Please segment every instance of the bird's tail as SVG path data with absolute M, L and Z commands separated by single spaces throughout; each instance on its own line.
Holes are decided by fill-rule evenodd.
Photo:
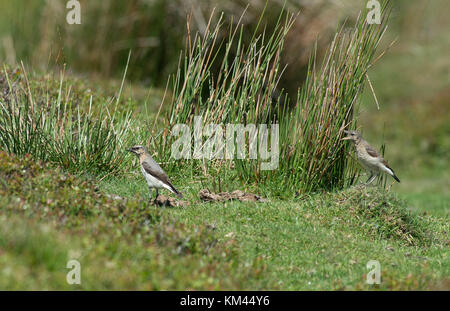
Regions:
M 382 171 L 383 170 L 390 175 L 398 182 L 400 183 L 400 179 L 396 176 L 394 170 L 388 166 L 387 162 L 385 161 L 384 161 L 381 167 Z
M 398 177 L 396 176 L 394 170 L 392 169 L 388 166 L 387 167 L 390 171 L 389 173 L 396 181 L 400 183 L 400 181 Z
M 395 173 L 392 175 L 395 180 L 400 183 L 400 182 L 399 178 L 395 175 Z
M 176 194 L 179 199 L 183 198 L 183 197 L 182 193 L 177 190 L 172 184 L 168 183 L 169 186 L 171 191 L 175 194 Z

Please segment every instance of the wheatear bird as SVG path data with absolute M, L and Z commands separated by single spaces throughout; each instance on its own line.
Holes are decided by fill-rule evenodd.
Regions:
M 398 182 L 400 181 L 388 164 L 378 152 L 364 140 L 359 132 L 355 131 L 344 131 L 348 136 L 343 138 L 342 140 L 349 140 L 354 143 L 358 160 L 366 169 L 370 171 L 370 175 L 366 183 L 367 184 L 372 183 L 375 178 L 382 172 L 386 173 L 390 175 Z
M 137 155 L 140 163 L 141 171 L 147 182 L 149 188 L 151 201 L 154 187 L 156 190 L 156 199 L 158 196 L 158 189 L 166 189 L 170 191 L 178 196 L 178 198 L 182 198 L 182 194 L 171 184 L 167 175 L 159 165 L 154 160 L 151 156 L 145 146 L 137 145 L 132 147 L 129 151 Z

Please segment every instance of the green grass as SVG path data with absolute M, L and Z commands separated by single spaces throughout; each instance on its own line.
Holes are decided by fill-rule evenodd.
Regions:
M 411 210 L 417 213 L 424 213 L 444 217 L 448 219 L 450 211 L 450 196 L 445 194 L 424 192 L 420 193 L 411 193 L 403 194 L 400 196 L 409 202 L 408 206 Z
M 0 76 L 1 129 L 0 174 L 0 289 L 65 289 L 216 290 L 337 290 L 394 290 L 449 289 L 450 266 L 448 233 L 450 229 L 447 160 L 448 137 L 446 75 L 440 71 L 443 80 L 435 85 L 438 94 L 409 92 L 401 79 L 387 80 L 388 72 L 397 72 L 403 56 L 401 50 L 394 53 L 387 66 L 376 72 L 377 65 L 369 73 L 376 90 L 381 89 L 381 111 L 376 113 L 365 104 L 357 123 L 363 125 L 369 141 L 386 146 L 385 155 L 402 180 L 388 191 L 380 187 L 346 187 L 330 190 L 334 177 L 342 181 L 340 166 L 322 184 L 318 174 L 308 177 L 318 182 L 314 185 L 304 184 L 303 191 L 297 192 L 274 179 L 270 183 L 252 182 L 241 176 L 255 163 L 245 163 L 225 179 L 219 179 L 221 164 L 211 163 L 206 174 L 199 174 L 199 167 L 185 161 L 174 163 L 160 146 L 162 124 L 155 122 L 162 91 L 153 90 L 135 100 L 132 95 L 142 90 L 116 82 L 112 94 L 104 81 L 87 85 L 78 79 L 56 77 L 6 68 Z M 293 111 L 299 113 L 304 106 L 317 112 L 291 120 L 312 126 L 336 120 L 323 117 L 320 103 L 360 95 L 365 70 L 372 56 L 368 53 L 364 58 L 367 62 L 350 74 L 344 69 L 326 64 L 322 68 L 327 74 L 321 77 L 312 71 Z M 146 144 L 190 204 L 184 208 L 158 208 L 147 205 L 148 190 L 133 157 L 123 150 L 135 143 Z M 208 188 L 216 192 L 240 189 L 258 193 L 269 199 L 267 203 L 204 203 L 199 201 L 198 190 Z M 242 100 L 249 93 L 254 104 L 259 102 L 256 93 L 266 81 L 270 81 L 266 95 L 273 90 L 273 80 L 255 80 L 259 88 L 230 86 L 228 79 L 216 89 L 205 87 L 220 103 L 236 99 L 225 95 L 229 91 Z M 294 164 L 318 166 L 309 173 L 325 171 L 332 160 L 305 141 L 299 143 Z M 199 64 L 189 76 L 193 86 L 184 98 L 179 91 L 168 92 L 162 111 L 170 116 L 170 103 L 181 100 L 182 108 L 188 108 L 188 100 L 195 99 L 196 87 L 206 81 Z M 371 37 L 356 28 L 350 45 L 337 34 L 338 41 L 355 54 L 361 44 L 373 52 L 379 35 Z M 377 260 L 381 263 L 382 283 L 378 287 L 365 284 L 368 260 Z M 82 285 L 68 285 L 66 281 L 68 259 L 78 259 L 82 267 Z M 279 44 L 272 46 L 254 44 L 255 50 L 243 54 L 251 58 L 261 52 L 273 61 Z M 243 112 L 213 101 L 200 103 L 196 106 L 212 112 L 221 107 L 241 117 Z M 249 65 L 237 64 L 236 71 L 266 67 L 267 72 L 277 69 L 276 62 L 255 62 Z M 337 134 L 343 118 L 333 125 L 335 132 L 305 129 L 307 136 Z M 208 56 L 200 44 L 211 47 L 199 39 L 198 60 Z M 346 81 L 348 87 L 342 89 L 335 84 L 335 75 Z M 330 49 L 330 56 L 339 63 L 342 55 Z M 96 136 L 99 148 L 89 149 L 88 145 Z M 382 140 L 383 122 L 389 122 L 389 129 Z M 341 93 L 332 96 L 322 93 L 329 88 Z M 300 161 L 304 152 L 317 158 Z M 284 31 L 273 36 L 277 44 Z M 97 157 L 104 154 L 114 162 Z M 439 59 L 446 59 L 433 47 Z M 417 70 L 424 70 L 422 58 Z M 390 82 L 403 90 L 399 94 Z M 333 151 L 332 145 L 326 145 L 325 151 Z M 363 102 L 373 94 L 363 94 Z M 268 117 L 269 108 L 261 116 Z M 405 99 L 410 106 L 401 106 Z M 420 157 L 410 156 L 419 151 Z
M 354 187 L 342 192 L 312 194 L 297 199 L 283 200 L 272 198 L 266 203 L 201 203 L 196 195 L 186 194 L 190 205 L 185 208 L 148 208 L 143 180 L 131 176 L 120 181 L 114 179 L 101 181 L 98 189 L 93 180 L 82 179 L 34 161 L 29 157 L 22 160 L 0 152 L 0 229 L 0 274 L 0 288 L 5 289 L 214 289 L 230 290 L 281 289 L 287 290 L 376 289 L 429 289 L 439 285 L 447 279 L 450 272 L 447 232 L 450 228 L 445 218 L 411 214 L 396 196 L 374 188 Z M 383 281 L 380 286 L 365 285 L 366 263 L 372 259 L 380 261 Z M 75 258 L 80 261 L 82 269 L 82 285 L 68 285 L 65 280 L 67 260 Z
M 448 30 L 450 26 L 448 18 L 449 8 L 446 1 L 440 0 L 429 2 L 416 0 L 412 1 L 398 1 L 390 21 L 390 31 L 387 32 L 384 47 L 396 39 L 395 43 L 376 66 L 370 70 L 369 74 L 380 104 L 380 110 L 377 110 L 371 92 L 365 92 L 362 97 L 363 103 L 358 120 L 366 138 L 377 147 L 384 143 L 386 147 L 385 157 L 398 175 L 402 182 L 392 188 L 408 202 L 408 206 L 417 213 L 429 213 L 439 216 L 448 217 L 450 197 L 450 174 L 448 169 L 450 162 L 448 155 L 450 148 L 449 122 L 450 108 L 448 104 L 450 97 L 450 77 L 448 73 L 448 57 L 446 52 L 450 46 L 450 38 Z
M 266 283 L 258 283 L 263 268 L 258 259 L 243 261 L 241 265 L 233 242 L 221 239 L 207 223 L 195 225 L 174 218 L 161 209 L 155 208 L 132 198 L 117 199 L 100 192 L 92 181 L 82 179 L 35 161 L 30 156 L 21 161 L 0 151 L 0 216 L 1 220 L 0 249 L 2 255 L 0 288 L 5 289 L 144 289 L 150 290 L 171 289 L 239 289 L 247 278 L 247 286 L 262 288 Z M 78 259 L 82 265 L 82 286 L 71 287 L 65 282 L 66 266 L 68 259 Z

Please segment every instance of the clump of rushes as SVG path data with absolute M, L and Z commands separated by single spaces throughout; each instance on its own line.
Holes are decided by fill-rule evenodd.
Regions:
M 249 46 L 243 46 L 242 37 L 245 30 L 239 19 L 236 28 L 229 27 L 229 38 L 220 43 L 218 38 L 223 22 L 223 14 L 219 19 L 216 25 L 212 25 L 213 14 L 202 37 L 198 33 L 192 38 L 188 28 L 187 48 L 184 59 L 180 59 L 180 65 L 177 73 L 173 80 L 173 98 L 171 107 L 166 118 L 169 130 L 153 135 L 157 138 L 154 144 L 159 152 L 172 167 L 183 166 L 183 171 L 195 172 L 200 170 L 208 176 L 212 173 L 222 175 L 222 181 L 232 178 L 237 174 L 244 177 L 248 176 L 249 164 L 244 160 L 220 160 L 206 161 L 202 160 L 176 161 L 170 161 L 172 143 L 178 137 L 172 137 L 170 129 L 176 124 L 186 124 L 193 129 L 194 116 L 202 116 L 202 125 L 211 124 L 222 124 L 233 123 L 248 124 L 273 123 L 280 107 L 281 96 L 277 96 L 277 85 L 283 70 L 280 66 L 280 57 L 284 39 L 294 20 L 294 16 L 288 14 L 284 20 L 281 14 L 273 32 L 270 36 L 264 31 L 259 35 L 255 32 Z M 216 76 L 210 71 L 212 65 L 218 62 L 220 64 Z M 224 55 L 221 59 L 216 58 L 217 55 Z
M 385 4 L 380 25 L 366 23 L 366 13 L 360 13 L 355 25 L 351 28 L 342 27 L 337 32 L 327 52 L 320 70 L 316 73 L 314 55 L 311 59 L 306 81 L 298 96 L 295 108 L 283 116 L 281 130 L 282 152 L 284 161 L 280 163 L 281 171 L 290 172 L 286 176 L 287 185 L 293 184 L 305 191 L 312 191 L 320 189 L 340 188 L 352 183 L 355 178 L 352 162 L 348 162 L 348 146 L 341 143 L 342 131 L 346 128 L 353 128 L 357 125 L 354 116 L 357 111 L 358 101 L 367 77 L 367 70 L 372 66 L 373 57 L 385 31 L 388 15 L 388 11 Z
M 72 90 L 72 86 L 69 82 L 65 81 L 64 72 L 61 73 L 56 94 L 53 90 L 51 76 L 47 82 L 37 78 L 29 79 L 24 66 L 13 71 L 5 68 L 0 76 L 0 149 L 19 155 L 29 154 L 35 159 L 53 163 L 73 172 L 84 172 L 98 175 L 111 174 L 119 171 L 123 165 L 124 155 L 122 143 L 123 139 L 127 133 L 130 121 L 129 114 L 120 115 L 114 111 L 110 113 L 108 109 L 108 102 L 100 98 L 101 103 L 95 103 L 92 95 L 80 99 L 78 94 Z M 93 106 L 97 105 L 95 114 Z
M 386 4 L 382 11 L 382 21 L 380 25 L 368 25 L 365 19 L 366 14 L 362 12 L 352 28 L 341 27 L 337 32 L 320 69 L 317 73 L 315 55 L 311 57 L 306 81 L 292 105 L 283 90 L 277 90 L 278 82 L 284 69 L 279 67 L 284 40 L 295 18 L 292 14 L 281 13 L 277 25 L 269 35 L 265 29 L 261 33 L 255 32 L 251 44 L 247 47 L 242 44 L 241 38 L 245 28 L 240 22 L 235 29 L 229 29 L 230 37 L 224 42 L 217 42 L 218 34 L 222 24 L 222 16 L 216 25 L 211 25 L 211 18 L 203 36 L 195 35 L 192 40 L 188 29 L 187 49 L 173 82 L 174 87 L 172 105 L 167 117 L 168 130 L 161 132 L 154 145 L 160 148 L 158 153 L 167 157 L 171 154 L 171 144 L 177 137 L 172 137 L 170 130 L 175 124 L 187 124 L 193 129 L 193 116 L 202 116 L 203 125 L 212 123 L 224 125 L 228 123 L 253 124 L 267 124 L 269 129 L 272 124 L 279 124 L 279 168 L 271 171 L 261 171 L 262 160 L 213 160 L 169 161 L 173 167 L 182 165 L 184 171 L 203 172 L 204 176 L 217 175 L 223 180 L 239 178 L 244 185 L 253 184 L 262 192 L 266 191 L 273 195 L 337 188 L 353 183 L 356 174 L 352 162 L 348 161 L 348 147 L 340 141 L 344 128 L 357 125 L 354 117 L 363 87 L 376 50 L 386 28 L 388 13 Z M 210 68 L 214 62 L 220 62 L 220 69 L 216 77 L 211 73 Z M 216 60 L 218 54 L 226 56 Z M 223 48 L 225 53 L 219 53 Z

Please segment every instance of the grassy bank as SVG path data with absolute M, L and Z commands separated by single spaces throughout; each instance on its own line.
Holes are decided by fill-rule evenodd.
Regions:
M 449 289 L 449 242 L 447 150 L 446 83 L 436 84 L 437 96 L 424 92 L 401 93 L 401 97 L 383 79 L 398 70 L 404 55 L 397 51 L 385 67 L 371 66 L 386 25 L 370 27 L 361 18 L 350 28 L 339 28 L 321 66 L 312 56 L 305 85 L 295 99 L 276 92 L 283 68 L 280 62 L 286 36 L 292 24 L 292 15 L 281 14 L 276 27 L 269 31 L 255 32 L 249 46 L 241 40 L 245 27 L 228 28 L 229 36 L 221 40 L 222 23 L 212 23 L 203 34 L 192 37 L 167 92 L 158 89 L 149 91 L 126 83 L 127 69 L 122 80 L 94 82 L 67 74 L 65 70 L 42 74 L 28 66 L 2 67 L 0 79 L 0 289 L 31 289 L 254 290 L 264 289 L 281 290 L 368 290 Z M 192 125 L 193 117 L 200 114 L 209 123 L 280 124 L 280 166 L 278 170 L 261 172 L 261 160 L 178 160 L 171 158 L 172 126 L 178 123 Z M 341 130 L 362 124 L 367 137 L 376 147 L 384 143 L 382 121 L 387 122 L 393 130 L 386 132 L 386 156 L 403 182 L 387 190 L 382 187 L 364 187 L 358 184 L 355 162 L 348 155 L 349 145 L 340 142 Z M 169 175 L 173 184 L 182 191 L 189 205 L 183 208 L 158 208 L 147 204 L 148 190 L 135 159 L 125 149 L 136 143 L 144 144 Z M 198 192 L 205 187 L 215 192 L 241 190 L 254 192 L 266 198 L 265 202 L 245 202 L 207 203 L 200 201 Z M 81 264 L 81 286 L 66 283 L 67 262 L 76 258 Z M 382 282 L 376 286 L 366 284 L 368 260 L 380 261 Z M 373 92 L 363 93 L 368 71 L 380 99 L 381 110 L 364 104 L 372 100 Z M 414 98 L 431 104 L 402 107 L 399 102 Z M 408 116 L 420 123 L 427 126 L 412 126 Z M 210 70 L 214 64 L 221 69 L 218 75 Z M 435 68 L 445 82 L 447 75 Z M 422 157 L 410 156 L 419 150 Z
M 444 286 L 450 271 L 447 246 L 448 221 L 430 216 L 419 216 L 408 212 L 405 204 L 394 195 L 371 188 L 355 187 L 342 192 L 311 195 L 295 200 L 272 200 L 266 203 L 202 203 L 195 197 L 189 197 L 190 206 L 185 208 L 158 208 L 146 206 L 145 189 L 140 179 L 127 179 L 114 183 L 101 183 L 99 189 L 92 180 L 84 180 L 34 161 L 29 156 L 22 160 L 0 152 L 0 208 L 1 238 L 0 285 L 2 289 L 216 289 L 228 290 L 283 289 L 289 290 L 328 289 L 430 289 Z M 379 287 L 365 284 L 366 263 L 373 258 L 381 263 L 382 283 Z M 70 258 L 80 261 L 82 272 L 81 286 L 66 284 L 67 262 Z

